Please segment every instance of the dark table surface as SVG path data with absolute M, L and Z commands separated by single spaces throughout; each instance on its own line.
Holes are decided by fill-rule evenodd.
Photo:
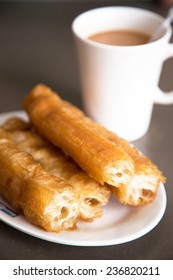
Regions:
M 39 3 L 11 4 L 0 3 L 0 113 L 22 109 L 22 100 L 31 88 L 36 84 L 41 82 L 51 86 L 54 90 L 58 91 L 61 96 L 76 105 L 82 108 L 79 77 L 73 40 L 71 30 L 71 22 L 78 14 L 91 8 L 108 5 L 118 5 L 120 4 L 141 7 L 166 15 L 166 7 L 158 4 L 146 1 L 71 1 L 74 3 Z M 164 173 L 167 178 L 166 188 L 167 196 L 167 206 L 165 214 L 161 221 L 151 232 L 136 240 L 119 245 L 100 247 L 79 247 L 56 244 L 36 238 L 21 232 L 0 221 L 0 259 L 96 259 L 173 259 L 173 224 L 172 220 L 173 212 L 173 192 L 172 188 L 173 176 L 173 106 L 163 106 L 155 105 L 150 128 L 147 134 L 135 143 L 139 148 L 155 162 Z M 173 68 L 173 59 L 166 63 L 160 80 L 160 87 L 167 91 L 173 88 L 172 78 Z

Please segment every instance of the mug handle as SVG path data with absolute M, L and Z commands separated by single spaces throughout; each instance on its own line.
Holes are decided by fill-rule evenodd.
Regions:
M 155 103 L 169 105 L 169 104 L 173 104 L 173 91 L 168 92 L 168 93 L 163 91 L 158 87 L 156 92 L 155 99 Z M 173 44 L 168 44 L 167 55 L 166 53 L 165 60 L 171 57 L 173 57 Z

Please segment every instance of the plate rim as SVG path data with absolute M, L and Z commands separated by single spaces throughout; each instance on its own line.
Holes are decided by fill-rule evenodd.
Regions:
M 47 232 L 33 224 L 28 221 L 23 214 L 18 215 L 21 216 L 23 220 L 24 218 L 24 223 L 26 223 L 38 230 L 38 228 L 41 232 L 41 234 L 37 233 L 33 232 L 35 231 L 25 229 L 25 227 L 22 227 L 12 220 L 10 222 L 10 218 L 3 218 L 3 216 L 2 212 L 0 212 L 0 221 L 1 221 L 14 228 L 24 233 L 37 238 L 54 243 L 66 245 L 76 246 L 91 247 L 106 246 L 117 245 L 121 245 L 121 244 L 133 241 L 145 235 L 150 232 L 150 231 L 156 227 L 162 218 L 166 209 L 166 204 L 167 200 L 166 196 L 166 192 L 165 188 L 163 184 L 162 183 L 159 189 L 160 195 L 161 196 L 162 196 L 163 201 L 162 206 L 159 213 L 153 221 L 149 223 L 149 225 L 140 230 L 135 233 L 131 234 L 126 237 L 120 238 L 101 240 L 96 241 L 88 240 L 79 241 L 71 239 L 68 240 L 60 236 L 62 234 L 60 233 L 55 233 Z M 4 200 L 5 200 L 0 194 L 0 202 L 2 198 Z M 54 238 L 55 234 L 57 238 Z M 9 217 L 7 216 L 4 215 L 4 217 Z M 8 201 L 6 204 L 8 205 Z M 69 232 L 65 232 L 66 234 Z M 10 207 L 13 209 L 11 206 Z

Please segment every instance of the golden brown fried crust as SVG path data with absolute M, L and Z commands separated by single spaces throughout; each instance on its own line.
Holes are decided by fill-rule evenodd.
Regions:
M 130 181 L 134 173 L 133 159 L 116 144 L 102 137 L 99 133 L 95 133 L 87 124 L 88 118 L 80 111 L 71 106 L 63 100 L 49 88 L 43 85 L 37 85 L 26 98 L 24 102 L 24 107 L 28 113 L 32 123 L 44 137 L 46 137 L 50 142 L 64 150 L 64 152 L 70 155 L 79 165 L 82 169 L 86 171 L 89 175 L 102 184 L 105 183 L 118 187 Z
M 121 188 L 111 188 L 113 193 L 122 203 L 135 206 L 146 204 L 151 202 L 155 197 L 157 193 L 160 183 L 165 183 L 166 179 L 158 168 L 149 158 L 144 155 L 136 148 L 131 144 L 125 140 L 119 137 L 114 133 L 109 131 L 102 126 L 95 123 L 91 126 L 91 122 L 88 117 L 86 125 L 91 127 L 92 130 L 96 133 L 98 133 L 104 137 L 108 140 L 113 142 L 120 146 L 120 148 L 124 150 L 134 161 L 134 175 L 131 180 L 128 184 L 124 184 Z
M 0 127 L 0 183 L 1 181 L 0 192 L 9 202 L 13 207 L 23 212 L 26 217 L 31 222 L 49 231 L 54 231 L 58 232 L 62 230 L 75 227 L 77 219 L 78 211 L 75 194 L 73 187 L 68 184 L 64 181 L 46 172 L 41 165 L 34 160 L 32 156 L 27 153 L 20 151 L 13 142 L 7 132 Z M 66 215 L 62 216 L 65 209 Z
M 13 140 L 17 145 L 20 150 L 27 152 L 32 155 L 34 159 L 42 165 L 45 169 L 45 170 L 58 177 L 66 181 L 73 186 L 76 193 L 78 203 L 79 211 L 79 218 L 86 221 L 93 221 L 96 217 L 100 217 L 103 213 L 103 206 L 107 204 L 109 200 L 110 195 L 110 191 L 108 187 L 101 185 L 93 179 L 88 176 L 72 159 L 68 157 L 59 149 L 53 146 L 36 133 L 31 130 L 26 131 L 20 128 L 22 127 L 17 125 L 20 122 L 16 122 L 16 130 L 12 129 L 9 125 L 8 128 L 10 135 Z M 12 123 L 14 126 L 14 120 Z

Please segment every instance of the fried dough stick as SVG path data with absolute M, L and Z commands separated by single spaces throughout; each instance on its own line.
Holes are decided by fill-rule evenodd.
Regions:
M 107 204 L 109 200 L 110 195 L 110 191 L 108 187 L 100 185 L 100 184 L 86 174 L 71 158 L 65 156 L 65 154 L 58 148 L 56 148 L 50 144 L 37 133 L 31 130 L 31 129 L 27 131 L 26 128 L 28 127 L 26 122 L 16 118 L 11 118 L 2 126 L 9 131 L 10 135 L 20 150 L 27 152 L 32 155 L 34 159 L 42 165 L 47 171 L 56 176 L 67 181 L 71 185 L 73 186 L 75 190 L 78 203 L 79 211 L 79 218 L 86 221 L 93 221 L 93 219 L 102 215 L 103 213 L 103 206 Z
M 113 193 L 122 203 L 135 206 L 146 204 L 151 202 L 155 197 L 157 193 L 160 183 L 165 183 L 166 180 L 162 173 L 158 168 L 149 158 L 144 155 L 136 148 L 125 140 L 119 137 L 114 133 L 108 130 L 104 127 L 95 123 L 94 125 L 88 117 L 86 124 L 89 127 L 96 133 L 100 134 L 107 139 L 119 145 L 133 160 L 135 169 L 134 175 L 131 181 L 120 188 L 111 188 Z
M 94 122 L 89 118 L 85 118 L 85 124 L 86 128 L 90 129 L 94 133 L 100 135 L 107 140 L 111 141 L 117 145 L 126 153 L 133 159 L 134 165 L 134 174 L 131 181 L 129 183 L 125 184 L 120 188 L 116 188 L 110 187 L 113 193 L 122 203 L 135 206 L 146 204 L 151 202 L 155 197 L 157 193 L 160 183 L 165 183 L 166 179 L 158 168 L 149 158 L 144 155 L 136 148 L 131 144 L 125 140 L 119 137 L 114 133 L 108 130 L 104 127 Z M 77 114 L 79 118 L 83 114 L 80 110 L 69 103 L 66 103 L 66 107 L 70 110 L 75 110 L 76 116 Z
M 23 212 L 27 219 L 31 222 L 39 226 L 48 231 L 58 232 L 62 230 L 66 230 L 75 227 L 77 219 L 78 211 L 76 199 L 74 193 L 73 187 L 68 184 L 64 181 L 56 177 L 45 171 L 41 165 L 34 160 L 32 156 L 25 152 L 19 150 L 10 138 L 7 132 L 0 128 L 0 183 L 1 181 L 0 192 L 14 208 Z
M 86 126 L 87 118 L 80 110 L 79 114 L 74 106 L 70 106 L 67 102 L 63 101 L 60 97 L 49 88 L 43 85 L 37 85 L 24 100 L 24 107 L 28 113 L 31 121 L 40 133 L 43 136 L 56 146 L 60 147 L 63 151 L 72 157 L 79 165 L 85 171 L 98 182 L 102 184 L 107 183 L 113 186 L 120 187 L 121 185 L 129 183 L 134 173 L 134 167 L 132 158 L 121 149 L 119 145 L 104 138 L 100 134 L 93 132 L 93 130 Z

